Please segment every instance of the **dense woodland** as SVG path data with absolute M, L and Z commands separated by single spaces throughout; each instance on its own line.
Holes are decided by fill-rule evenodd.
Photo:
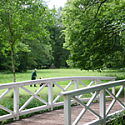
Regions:
M 13 72 L 15 82 L 15 72 L 25 71 L 29 69 L 38 68 L 38 69 L 45 68 L 49 68 L 53 65 L 55 68 L 66 67 L 77 67 L 83 70 L 101 70 L 106 67 L 111 68 L 121 68 L 125 67 L 125 12 L 125 0 L 67 0 L 67 2 L 63 8 L 54 9 L 49 9 L 47 5 L 48 4 L 41 0 L 5 0 L 1 0 L 0 3 L 0 66 L 0 70 L 9 70 Z

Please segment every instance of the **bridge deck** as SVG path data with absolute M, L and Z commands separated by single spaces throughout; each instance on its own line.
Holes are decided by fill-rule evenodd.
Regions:
M 30 117 L 22 119 L 21 119 L 18 121 L 13 122 L 5 124 L 6 125 L 64 125 L 64 116 L 63 109 L 58 109 L 60 110 L 55 110 L 50 112 L 46 112 L 41 114 L 34 115 Z M 91 112 L 87 111 L 84 116 L 80 121 L 78 124 L 79 125 L 83 124 L 87 122 L 89 122 L 96 119 L 96 118 Z M 73 122 L 83 108 L 79 105 L 75 106 L 72 106 L 72 113 L 71 118 L 72 116 L 72 122 Z M 115 111 L 117 111 L 123 108 L 116 102 L 114 106 L 110 112 L 111 113 Z M 97 103 L 94 103 L 90 106 L 94 111 L 99 112 L 99 103 L 95 102 Z M 106 101 L 106 107 L 108 107 L 108 105 L 109 105 L 111 101 Z M 120 99 L 125 105 L 125 99 L 123 98 L 121 99 Z

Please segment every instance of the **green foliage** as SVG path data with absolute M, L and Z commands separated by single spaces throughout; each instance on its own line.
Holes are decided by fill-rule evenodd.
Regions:
M 10 98 L 5 98 L 1 100 L 0 99 L 0 104 L 3 105 L 11 110 L 13 110 L 13 98 L 9 97 Z M 0 109 L 0 115 L 6 115 L 8 113 L 4 110 Z
M 41 47 L 42 51 L 39 51 L 40 54 L 37 53 L 37 55 L 36 60 L 38 57 L 38 55 L 42 55 L 44 56 L 39 56 L 39 58 L 47 60 L 49 57 L 49 64 L 52 59 L 51 52 L 51 48 L 48 42 L 49 40 L 49 34 L 47 26 L 52 25 L 53 23 L 53 19 L 52 14 L 54 10 L 50 11 L 47 6 L 42 2 L 44 1 L 39 0 L 33 1 L 35 0 L 23 0 L 19 1 L 15 0 L 11 1 L 12 0 L 6 0 L 8 1 L 1 0 L 0 3 L 0 40 L 2 44 L 2 52 L 9 60 L 6 64 L 4 64 L 7 68 L 10 67 L 10 57 L 12 61 L 11 64 L 12 67 L 11 70 L 13 72 L 14 80 L 15 82 L 15 70 L 21 71 L 26 69 L 28 64 L 34 65 L 35 56 L 36 55 L 32 56 L 29 55 L 27 59 L 29 59 L 29 63 L 27 60 L 24 64 L 23 60 L 25 60 L 28 53 L 32 51 L 32 53 L 34 52 L 33 47 L 39 46 L 43 46 L 45 47 Z M 32 61 L 28 58 L 33 58 Z M 35 64 L 36 67 L 39 64 Z M 35 50 L 40 49 L 39 47 Z M 45 52 L 46 54 L 42 53 Z M 35 62 L 36 63 L 40 62 L 38 61 L 39 62 Z
M 124 125 L 125 123 L 125 109 L 122 113 L 116 114 L 111 118 L 111 120 L 105 125 Z
M 124 54 L 125 53 L 124 48 L 124 40 L 125 42 L 124 36 L 125 30 L 124 19 L 125 1 L 123 0 L 98 0 L 69 0 L 63 11 L 63 24 L 65 25 L 66 29 L 64 31 L 66 38 L 65 37 L 66 42 L 64 46 L 66 48 L 71 52 L 69 59 L 68 64 L 73 67 L 78 67 L 81 69 L 90 70 L 103 69 L 104 66 L 107 67 L 107 65 L 111 67 L 117 68 L 122 67 L 125 65 Z
M 50 34 L 50 42 L 52 46 L 52 54 L 54 58 L 54 59 L 53 63 L 56 68 L 60 68 L 62 65 L 62 67 L 66 67 L 67 66 L 66 61 L 67 60 L 69 55 L 69 51 L 63 48 L 63 44 L 65 43 L 65 37 L 66 36 L 62 35 L 62 30 L 66 29 L 65 28 L 63 24 L 62 23 L 62 18 L 61 11 L 62 13 L 62 8 L 60 7 L 54 15 L 56 19 L 55 21 L 55 25 L 54 25 L 49 28 Z

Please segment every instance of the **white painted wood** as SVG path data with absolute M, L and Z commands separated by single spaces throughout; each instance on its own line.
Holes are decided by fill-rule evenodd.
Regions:
M 78 89 L 79 87 L 79 81 L 77 80 L 74 81 L 75 85 L 75 89 Z
M 46 101 L 42 99 L 38 96 L 37 95 L 40 91 L 40 90 L 44 89 L 42 88 L 46 86 L 44 85 L 41 87 L 40 87 L 36 93 L 32 93 L 31 91 L 24 87 L 21 87 L 22 89 L 26 91 L 30 94 L 32 95 L 26 102 L 19 110 L 20 111 L 21 111 L 35 98 L 36 98 L 42 102 L 46 104 L 48 103 Z
M 48 102 L 50 110 L 53 110 L 53 92 L 52 81 L 49 85 L 48 83 Z
M 0 104 L 0 108 L 10 113 L 10 114 L 14 114 L 14 112 L 7 108 L 1 105 Z
M 64 96 L 71 96 L 69 97 L 76 99 L 74 100 L 82 104 L 85 108 L 85 110 L 84 108 L 74 122 L 73 125 L 76 125 L 82 116 L 84 115 L 85 111 L 89 109 L 90 110 L 87 106 L 87 104 L 85 107 L 84 103 L 83 103 L 77 98 L 75 97 L 82 94 L 84 94 L 89 93 L 95 91 L 96 94 L 99 90 L 100 92 L 100 114 L 101 118 L 97 115 L 98 116 L 97 120 L 91 121 L 91 124 L 90 122 L 86 124 L 96 125 L 97 123 L 100 124 L 105 125 L 106 123 L 107 118 L 111 117 L 113 115 L 111 115 L 106 112 L 110 112 L 109 111 L 113 106 L 116 101 L 119 102 L 120 106 L 121 104 L 124 111 L 125 110 L 125 106 L 118 98 L 118 97 L 123 89 L 125 85 L 125 80 L 121 80 L 117 81 L 113 81 L 108 83 L 102 84 L 98 84 L 94 86 L 84 88 L 76 90 L 74 90 L 60 93 Z M 112 87 L 116 87 L 117 86 L 122 86 L 119 90 L 117 94 L 115 95 L 111 92 L 109 92 L 113 97 L 114 98 L 108 109 L 108 111 L 106 111 L 106 107 L 105 100 L 106 96 L 105 94 L 105 90 Z M 68 106 L 70 105 L 66 105 L 64 106 Z M 87 102 L 88 105 L 92 103 L 90 103 L 88 104 Z M 120 112 L 119 110 L 118 112 Z M 117 113 L 116 111 L 115 113 Z
M 0 96 L 0 100 L 6 96 L 13 88 L 14 90 L 14 111 L 10 111 L 8 108 L 4 107 L 6 108 L 2 108 L 10 113 L 10 114 L 2 116 L 0 116 L 0 121 L 5 120 L 11 118 L 13 118 L 17 120 L 19 119 L 19 115 L 20 116 L 35 112 L 42 110 L 50 109 L 53 110 L 53 107 L 64 105 L 64 102 L 57 102 L 58 100 L 62 95 L 62 93 L 58 95 L 57 96 L 54 101 L 53 98 L 53 89 L 52 84 L 54 84 L 63 92 L 69 92 L 67 91 L 74 82 L 75 84 L 75 92 L 79 87 L 79 83 L 84 84 L 82 85 L 86 88 L 90 88 L 89 90 L 84 89 L 86 90 L 83 92 L 87 92 L 92 94 L 92 97 L 94 92 L 100 90 L 101 87 L 105 87 L 106 83 L 101 86 L 100 86 L 97 88 L 94 87 L 94 85 L 91 89 L 91 85 L 95 82 L 93 81 L 100 80 L 112 80 L 116 78 L 114 77 L 103 77 L 85 76 L 77 76 L 75 77 L 66 77 L 54 78 L 50 78 L 34 80 L 25 81 L 12 83 L 2 84 L 0 84 L 0 90 L 4 89 L 8 89 L 1 95 Z M 31 96 L 24 104 L 19 110 L 19 88 L 21 88 L 30 94 Z M 40 106 L 25 110 L 25 107 L 35 98 L 36 98 L 45 104 L 45 105 Z M 48 102 L 47 102 L 38 96 L 39 93 L 42 92 L 42 91 L 46 84 L 48 85 Z M 46 83 L 39 88 L 37 88 L 38 90 L 34 93 L 26 88 L 25 86 L 29 85 L 38 84 L 41 83 Z M 59 81 L 70 81 L 70 83 L 64 88 L 56 82 L 58 82 Z M 88 86 L 87 86 L 80 80 L 92 80 Z M 91 100 L 88 98 L 81 98 L 78 100 L 86 101 Z M 75 101 L 73 100 L 71 100 L 71 104 L 75 103 Z M 86 93 L 81 93 L 81 89 L 79 89 L 81 94 L 82 95 Z M 111 83 L 110 87 L 114 87 Z M 76 96 L 76 97 L 79 96 L 78 92 Z M 97 98 L 96 96 L 95 100 Z M 2 106 L 0 107 L 1 109 L 2 107 Z M 116 84 L 117 86 L 117 83 Z
M 79 82 L 85 87 L 88 87 L 80 80 Z M 79 95 L 78 98 L 80 98 L 84 95 L 82 94 L 83 95 Z
M 92 98 L 91 97 L 87 104 L 85 104 L 77 98 L 74 96 L 72 96 L 73 99 L 83 107 L 83 109 L 80 113 L 79 115 L 73 123 L 73 125 L 77 125 L 80 120 L 87 110 L 92 111 L 90 112 L 94 114 L 94 115 L 99 117 L 100 119 L 100 116 L 94 111 L 89 107 L 94 100 L 98 94 L 100 92 L 96 93 L 95 93 Z
M 72 85 L 74 81 L 72 81 L 63 89 L 59 84 L 58 86 L 56 82 L 54 82 L 61 90 L 65 91 Z M 53 103 L 55 103 L 61 96 L 62 95 L 58 95 L 54 100 Z
M 18 120 L 19 120 L 19 86 L 15 86 L 14 89 L 14 110 L 15 118 L 13 119 Z
M 96 81 L 93 81 L 87 86 L 80 80 L 80 82 L 84 87 L 89 87 Z M 91 95 L 93 95 L 93 92 L 90 92 Z M 80 98 L 84 95 L 80 95 L 79 98 Z
M 88 87 L 83 83 L 80 79 L 80 82 L 84 87 Z
M 95 85 L 98 85 L 99 83 L 99 79 L 96 79 L 95 81 Z
M 57 103 L 56 102 L 61 96 L 62 95 L 59 95 L 54 99 L 53 103 Z
M 0 116 L 0 121 L 2 121 L 8 119 L 14 118 L 14 114 L 8 114 L 6 115 Z
M 105 99 L 105 89 L 102 89 L 100 92 L 100 116 L 102 117 L 103 121 L 101 125 L 105 125 L 106 123 L 106 106 L 105 102 L 106 104 Z
M 112 92 L 115 96 L 115 87 L 112 87 Z M 115 81 L 115 79 L 111 79 L 113 80 L 109 80 L 111 81 Z
M 69 96 L 64 96 L 64 125 L 71 125 L 71 97 Z
M 114 105 L 116 101 L 124 108 L 125 108 L 125 106 L 118 98 L 123 89 L 123 86 L 122 86 L 117 93 L 116 96 L 113 94 L 108 90 L 106 91 L 109 92 L 114 99 L 112 101 L 106 111 L 106 114 L 109 114 L 110 111 Z
M 35 98 L 33 96 L 29 98 L 26 102 L 19 110 L 20 111 L 22 111 L 31 101 Z
M 37 107 L 24 110 L 20 111 L 20 116 L 32 113 L 40 111 L 45 110 L 49 108 L 49 105 L 45 105 Z
M 115 87 L 112 87 L 112 93 L 115 94 Z
M 92 85 L 95 81 L 91 81 L 91 82 L 88 86 L 88 87 Z
M 63 91 L 64 91 L 64 88 L 63 88 L 58 84 L 54 81 L 54 84 Z
M 8 83 L 4 84 L 0 84 L 0 89 L 13 88 L 13 86 L 17 85 L 22 86 L 30 85 L 33 84 L 46 83 L 58 81 L 62 81 L 77 80 L 94 80 L 98 79 L 103 80 L 111 80 L 117 78 L 115 77 L 104 77 L 90 76 L 77 76 L 75 77 L 64 77 L 56 78 L 52 78 L 38 79 L 34 81 L 35 80 L 24 81 L 20 82 Z
M 12 88 L 7 89 L 0 97 L 0 100 L 12 90 Z
M 64 89 L 65 92 L 73 83 L 73 81 L 71 81 Z
M 98 119 L 94 120 L 84 124 L 85 125 L 99 125 L 103 122 L 101 121 L 103 120 Z
M 65 92 L 61 92 L 62 95 L 66 95 L 71 94 L 76 95 L 80 95 L 80 93 L 85 94 L 85 93 L 89 93 L 95 91 L 102 90 L 100 89 L 110 88 L 116 86 L 120 86 L 125 84 L 125 80 L 120 80 L 118 81 L 110 82 L 103 84 L 96 85 L 94 86 L 83 88 L 77 89 L 79 90 L 74 90 Z
M 118 98 L 118 97 L 124 88 L 124 86 L 121 86 L 121 87 L 118 92 L 116 96 L 108 90 L 107 92 L 109 92 L 113 99 L 114 98 L 119 104 L 120 105 L 122 105 L 120 106 L 124 108 L 125 106 Z

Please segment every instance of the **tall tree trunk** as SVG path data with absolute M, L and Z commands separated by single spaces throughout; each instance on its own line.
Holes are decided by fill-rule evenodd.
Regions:
M 13 33 L 12 26 L 13 28 L 12 23 L 12 15 L 10 10 L 10 19 L 9 28 L 11 36 L 11 54 L 12 64 L 13 78 L 13 82 L 16 82 L 15 73 L 15 69 L 14 56 L 14 46 Z
M 12 64 L 13 77 L 13 82 L 16 82 L 15 74 L 15 70 L 14 57 L 14 48 L 13 43 L 11 47 L 11 52 Z
M 55 67 L 56 66 L 58 68 L 60 68 L 61 58 L 60 60 L 60 55 L 57 56 Z

